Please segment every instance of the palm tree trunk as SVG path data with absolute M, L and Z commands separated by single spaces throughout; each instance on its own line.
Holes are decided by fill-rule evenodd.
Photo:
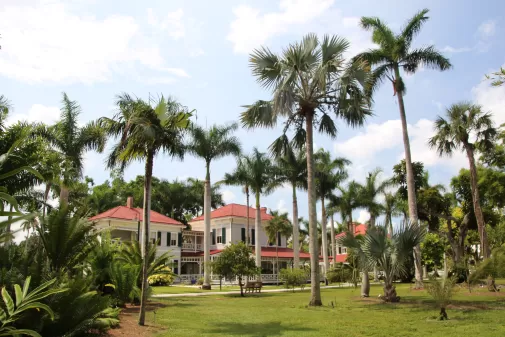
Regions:
M 363 297 L 369 297 L 370 285 L 368 272 L 365 270 L 363 270 L 362 273 L 361 295 Z
M 370 227 L 374 227 L 375 225 L 376 219 L 374 214 L 373 216 L 371 212 L 370 214 L 370 218 L 369 223 L 370 221 Z
M 210 260 L 210 237 L 211 233 L 210 226 L 211 198 L 210 175 L 210 164 L 208 161 L 206 164 L 206 176 L 204 186 L 204 281 L 201 289 L 209 290 L 211 289 L 209 264 Z
M 67 206 L 68 204 L 69 196 L 69 192 L 68 187 L 67 187 L 62 183 L 60 186 L 60 190 L 59 203 L 60 207 L 63 206 Z
M 313 119 L 314 111 L 308 111 L 306 114 L 306 152 L 307 162 L 308 200 L 309 222 L 310 261 L 311 266 L 311 298 L 309 304 L 311 306 L 322 306 L 320 290 L 319 267 L 319 259 L 317 239 L 318 235 L 317 226 L 316 201 L 315 180 L 315 176 L 313 152 Z
M 336 249 L 335 234 L 334 219 L 334 215 L 332 212 L 331 217 L 331 227 L 330 231 L 331 239 L 331 244 L 332 262 L 332 267 L 334 267 L 336 262 Z
M 247 204 L 246 213 L 247 220 L 246 221 L 246 244 L 249 248 L 250 242 L 250 233 L 249 235 L 250 229 L 250 214 L 249 216 L 250 208 L 249 210 L 250 205 L 249 198 L 250 198 L 249 191 L 249 187 L 247 184 L 245 188 L 246 196 L 246 200 Z
M 299 269 L 299 237 L 298 210 L 297 201 L 296 188 L 295 184 L 292 185 L 293 191 L 292 190 L 293 196 L 293 230 L 292 245 L 294 256 L 293 265 L 295 269 Z
M 42 216 L 45 217 L 46 213 L 47 206 L 47 202 L 51 187 L 51 183 L 49 182 L 47 182 L 45 188 L 44 195 L 44 199 L 43 212 Z
M 409 212 L 410 219 L 412 223 L 417 223 L 418 219 L 417 210 L 417 203 L 416 196 L 414 175 L 412 163 L 409 138 L 408 133 L 408 129 L 402 91 L 397 91 L 397 96 L 402 126 L 402 131 L 405 155 L 406 172 Z M 423 280 L 421 258 L 420 245 L 417 245 L 414 249 L 415 272 L 416 288 L 421 288 L 423 285 L 422 278 Z M 395 68 L 395 80 L 399 81 L 401 80 L 399 68 L 397 65 Z
M 349 218 L 348 229 L 351 233 L 352 234 L 354 235 L 355 231 L 353 222 L 352 213 L 352 209 L 350 213 L 349 211 Z
M 261 224 L 261 219 L 260 200 L 260 196 L 259 192 L 256 192 L 255 199 L 256 197 L 256 207 L 255 214 L 256 212 L 255 221 L 255 254 L 256 266 L 261 269 L 261 247 L 259 237 L 260 230 Z
M 279 265 L 278 248 L 278 241 L 276 244 L 276 276 L 277 274 L 276 281 L 277 279 L 276 285 L 280 284 L 279 283 Z
M 144 194 L 143 224 L 142 229 L 142 243 L 141 250 L 143 258 L 142 261 L 142 277 L 141 298 L 139 319 L 138 324 L 142 326 L 145 324 L 145 315 L 148 296 L 148 285 L 147 281 L 148 275 L 148 266 L 149 244 L 150 218 L 151 202 L 151 185 L 153 166 L 154 153 L 149 150 L 146 162 L 145 171 Z
M 9 234 L 11 233 L 11 227 L 12 215 L 10 215 L 8 217 L 8 224 L 5 229 L 6 233 Z M 11 239 L 10 234 L 6 239 L 4 245 L 7 249 L 9 247 L 11 243 Z M 9 212 L 11 214 L 12 214 L 13 210 L 13 205 L 10 205 Z
M 376 219 L 375 215 L 372 214 L 372 212 L 370 212 L 370 218 L 369 223 L 370 221 L 370 227 L 374 227 L 375 225 Z M 373 269 L 374 277 L 374 282 L 378 282 L 379 281 L 378 276 L 378 270 L 376 266 L 375 265 Z M 369 290 L 370 286 L 368 284 L 368 292 Z M 367 277 L 367 282 L 369 282 L 368 278 L 368 274 Z M 362 292 L 363 292 L 363 285 L 362 287 Z M 367 296 L 364 297 L 368 297 L 368 293 L 367 292 Z M 364 296 L 363 293 L 362 293 L 362 296 Z
M 466 150 L 470 168 L 470 177 L 472 192 L 472 198 L 474 211 L 476 218 L 480 240 L 481 249 L 481 253 L 484 259 L 489 258 L 490 254 L 490 250 L 488 245 L 487 234 L 485 223 L 482 210 L 480 203 L 480 195 L 478 185 L 477 183 L 478 179 L 473 150 L 469 144 L 465 144 L 465 148 Z
M 326 274 L 329 268 L 328 250 L 327 245 L 328 247 L 327 234 L 327 220 L 326 215 L 325 202 L 324 197 L 321 197 L 322 214 L 321 231 L 323 256 L 324 268 L 324 275 L 326 278 Z

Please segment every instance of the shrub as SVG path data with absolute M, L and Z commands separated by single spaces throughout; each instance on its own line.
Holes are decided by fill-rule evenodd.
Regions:
M 337 265 L 335 268 L 331 269 L 327 272 L 327 276 L 328 282 L 333 283 L 340 283 L 353 282 L 354 278 L 353 277 L 353 270 L 345 265 L 341 264 L 342 265 Z
M 303 290 L 307 282 L 308 276 L 305 270 L 301 269 L 281 269 L 279 275 L 280 279 L 284 284 L 287 289 L 293 288 L 293 292 L 296 287 L 300 287 Z
M 426 284 L 427 291 L 433 298 L 439 307 L 440 309 L 439 320 L 447 320 L 448 318 L 446 311 L 446 309 L 449 304 L 454 292 L 456 282 L 456 278 L 445 278 L 441 280 L 431 277 L 430 279 L 430 283 Z
M 152 275 L 148 277 L 148 282 L 150 286 L 165 286 L 173 284 L 175 278 L 173 273 L 169 267 L 165 267 L 160 271 L 164 271 L 161 273 L 157 273 Z
M 204 281 L 204 278 L 202 277 L 197 280 L 197 285 L 203 285 Z
M 113 299 L 113 305 L 123 307 L 127 303 L 140 303 L 140 289 L 137 285 L 137 276 L 141 270 L 138 266 L 124 265 L 116 263 L 112 265 L 110 270 L 111 282 L 110 286 L 114 289 L 111 295 Z

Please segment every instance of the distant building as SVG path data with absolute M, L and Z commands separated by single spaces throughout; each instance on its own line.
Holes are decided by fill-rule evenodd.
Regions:
M 347 248 L 337 243 L 336 246 L 336 254 L 335 261 L 338 263 L 342 263 L 346 262 L 347 256 Z M 354 236 L 359 235 L 363 235 L 366 233 L 367 227 L 367 225 L 354 223 L 353 225 L 354 229 Z M 345 232 L 341 232 L 335 236 L 337 240 L 341 237 L 345 236 Z

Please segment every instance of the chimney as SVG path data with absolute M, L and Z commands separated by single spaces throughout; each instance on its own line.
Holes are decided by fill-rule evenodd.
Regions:
M 260 210 L 261 213 L 263 214 L 267 214 L 267 207 L 261 207 Z
M 133 208 L 133 197 L 131 196 L 130 195 L 127 199 L 126 207 L 127 206 L 129 208 Z

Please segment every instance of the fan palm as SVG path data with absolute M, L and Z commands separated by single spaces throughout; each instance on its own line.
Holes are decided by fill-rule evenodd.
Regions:
M 316 186 L 316 195 L 320 198 L 321 202 L 322 246 L 324 266 L 324 272 L 326 273 L 329 269 L 329 267 L 327 233 L 327 218 L 325 200 L 332 195 L 332 191 L 343 181 L 349 177 L 344 167 L 350 164 L 350 161 L 344 158 L 340 158 L 332 159 L 330 153 L 324 149 L 320 149 L 314 154 Z
M 307 172 L 306 157 L 304 149 L 293 149 L 290 145 L 289 147 L 284 155 L 276 157 L 277 175 L 277 179 L 281 182 L 290 184 L 292 188 L 293 208 L 293 227 L 292 234 L 293 240 L 292 239 L 294 255 L 293 264 L 295 269 L 299 267 L 299 234 L 298 213 L 297 188 L 301 188 L 306 189 L 307 181 Z
M 293 227 L 291 223 L 288 218 L 288 213 L 281 213 L 278 211 L 270 211 L 273 218 L 269 220 L 265 228 L 266 233 L 270 244 L 275 244 L 276 252 L 276 273 L 279 274 L 279 259 L 278 257 L 279 237 L 289 237 L 293 231 Z
M 369 269 L 376 267 L 384 271 L 384 291 L 383 300 L 390 302 L 397 302 L 401 299 L 396 295 L 396 291 L 393 282 L 399 277 L 406 273 L 406 262 L 412 254 L 414 247 L 421 243 L 424 237 L 425 230 L 417 223 L 403 223 L 389 236 L 385 227 L 378 225 L 368 228 L 366 233 L 360 241 L 348 231 L 344 237 L 339 238 L 339 243 L 349 248 L 353 249 L 357 252 L 366 268 Z
M 321 41 L 315 34 L 308 34 L 298 43 L 292 44 L 278 56 L 265 47 L 253 51 L 250 57 L 250 63 L 253 74 L 262 86 L 272 90 L 272 99 L 268 101 L 260 101 L 246 107 L 246 111 L 241 114 L 242 124 L 247 127 L 272 127 L 276 125 L 279 118 L 286 118 L 285 131 L 292 127 L 296 130 L 292 141 L 298 147 L 305 143 L 307 162 L 307 182 L 309 207 L 310 240 L 314 241 L 317 235 L 316 193 L 314 173 L 313 142 L 314 126 L 321 132 L 335 137 L 337 129 L 331 114 L 337 118 L 341 118 L 348 124 L 354 127 L 363 125 L 365 118 L 371 115 L 369 108 L 369 100 L 365 97 L 362 87 L 366 80 L 366 72 L 363 65 L 356 63 L 346 64 L 343 56 L 349 47 L 348 41 L 340 37 L 325 35 Z M 309 304 L 316 306 L 322 305 L 320 293 L 317 243 L 313 242 L 311 254 L 311 299 Z M 284 134 L 273 151 L 281 152 L 288 139 Z
M 394 93 L 397 97 L 401 121 L 406 163 L 409 215 L 412 222 L 418 221 L 414 178 L 404 102 L 403 97 L 407 91 L 401 73 L 401 69 L 408 74 L 413 74 L 421 67 L 430 68 L 442 71 L 450 69 L 451 65 L 450 61 L 438 52 L 434 46 L 423 47 L 416 49 L 411 48 L 414 37 L 420 32 L 423 25 L 428 19 L 428 9 L 423 9 L 417 13 L 405 24 L 400 33 L 395 35 L 391 29 L 380 19 L 376 17 L 361 17 L 361 25 L 365 30 L 372 31 L 372 40 L 379 48 L 369 50 L 358 55 L 354 59 L 360 62 L 366 62 L 373 70 L 367 87 L 367 95 L 371 96 L 384 80 L 388 79 L 392 84 Z M 416 247 L 416 282 L 418 287 L 422 286 L 422 277 L 420 247 Z
M 145 316 L 145 307 L 147 299 L 147 264 L 149 237 L 151 202 L 151 183 L 155 156 L 160 152 L 167 154 L 171 157 L 183 158 L 185 147 L 183 139 L 185 132 L 189 126 L 192 112 L 170 97 L 167 99 L 163 96 L 156 101 L 146 102 L 141 99 L 134 98 L 127 94 L 118 95 L 116 104 L 119 111 L 113 118 L 101 117 L 100 122 L 109 136 L 120 138 L 118 143 L 113 146 L 107 162 L 110 169 L 119 167 L 122 171 L 128 164 L 134 161 L 145 161 L 143 224 L 140 237 L 142 238 L 142 249 L 144 256 L 144 261 L 142 269 L 142 295 L 139 319 L 139 324 L 144 326 Z
M 60 164 L 61 177 L 60 186 L 60 204 L 65 206 L 68 202 L 69 192 L 69 188 L 74 181 L 82 177 L 84 155 L 86 151 L 94 150 L 101 153 L 104 149 L 106 139 L 104 131 L 96 122 L 91 122 L 81 127 L 78 122 L 78 118 L 81 113 L 81 108 L 77 102 L 70 100 L 66 93 L 63 93 L 62 105 L 60 119 L 56 124 L 48 127 L 41 125 L 36 133 L 46 139 L 52 147 L 61 153 L 63 160 Z
M 478 186 L 478 179 L 474 150 L 486 151 L 493 147 L 493 140 L 497 132 L 494 126 L 491 113 L 484 113 L 481 106 L 472 104 L 467 102 L 462 102 L 450 106 L 446 111 L 446 118 L 439 116 L 435 122 L 434 129 L 436 133 L 429 141 L 429 145 L 433 148 L 435 148 L 440 156 L 446 155 L 451 156 L 453 152 L 459 149 L 465 151 L 469 162 L 472 194 L 473 207 L 477 222 L 480 239 L 481 249 L 484 258 L 488 258 L 490 254 L 484 218 L 480 202 L 480 196 Z
M 240 142 L 238 138 L 230 134 L 237 129 L 237 123 L 226 126 L 220 126 L 214 125 L 208 130 L 204 130 L 203 128 L 196 126 L 191 129 L 191 139 L 187 147 L 188 151 L 196 156 L 205 160 L 206 170 L 204 198 L 204 282 L 201 289 L 211 289 L 210 280 L 210 227 L 211 195 L 210 168 L 211 161 L 230 155 L 239 155 L 241 151 Z

